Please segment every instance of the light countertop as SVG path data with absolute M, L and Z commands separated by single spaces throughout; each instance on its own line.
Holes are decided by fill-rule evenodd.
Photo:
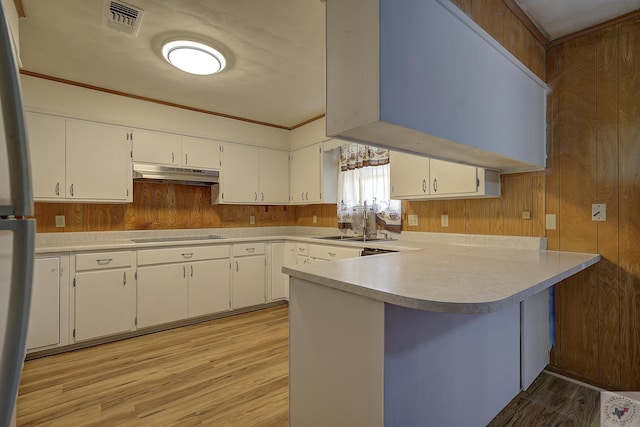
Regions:
M 521 301 L 598 262 L 601 256 L 590 254 L 491 247 L 482 247 L 441 244 L 428 246 L 423 249 L 354 259 L 333 261 L 330 270 L 321 264 L 310 264 L 286 267 L 282 270 L 291 276 L 391 304 L 422 310 L 456 313 L 484 313 L 496 311 Z

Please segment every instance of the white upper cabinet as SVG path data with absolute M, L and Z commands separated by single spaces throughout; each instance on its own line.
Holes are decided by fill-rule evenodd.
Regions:
M 292 151 L 290 167 L 291 202 L 295 204 L 328 203 L 336 203 L 338 168 L 339 157 L 337 150 L 324 151 L 323 143 L 318 143 Z
M 180 160 L 180 147 L 179 136 L 174 134 L 137 129 L 130 130 L 130 135 L 133 145 L 133 161 L 137 162 L 159 164 L 173 166 L 178 165 Z
M 220 146 L 217 141 L 201 138 L 182 136 L 181 139 L 181 162 L 184 166 L 197 169 L 220 169 Z
M 131 199 L 132 185 L 129 143 L 126 139 L 126 129 L 117 126 L 74 120 L 66 120 L 66 195 L 68 199 L 104 201 L 127 201 Z
M 266 204 L 288 204 L 289 190 L 289 161 L 288 152 L 279 150 L 229 143 L 223 145 L 221 163 L 220 184 L 212 187 L 212 203 Z
M 26 117 L 29 139 L 34 192 L 34 200 L 39 201 L 77 201 L 117 203 L 132 201 L 132 186 L 130 148 L 126 130 L 122 127 L 28 112 Z
M 212 169 L 216 170 L 220 168 L 220 144 L 214 140 L 207 139 L 139 129 L 134 129 L 129 132 L 133 145 L 133 162 L 148 163 L 169 166 L 182 166 L 194 169 Z
M 289 200 L 289 153 L 285 151 L 269 149 L 259 149 L 259 173 L 260 203 L 269 204 L 288 204 Z
M 34 196 L 36 200 L 52 200 L 65 198 L 65 154 L 66 150 L 65 123 L 64 118 L 27 112 L 26 119 L 30 149 L 30 154 Z
M 390 155 L 390 173 L 391 197 L 395 199 L 452 199 L 496 197 L 500 197 L 500 178 L 497 172 L 481 168 L 392 151 Z
M 397 148 L 439 158 L 501 171 L 543 169 L 545 165 L 546 109 L 546 85 L 451 2 L 446 0 L 326 0 L 326 82 L 327 100 L 326 113 L 327 135 L 392 148 Z

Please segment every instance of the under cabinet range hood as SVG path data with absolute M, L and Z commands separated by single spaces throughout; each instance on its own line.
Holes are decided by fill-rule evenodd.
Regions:
M 139 163 L 133 163 L 133 179 L 137 181 L 145 181 L 169 183 L 176 183 L 188 185 L 209 186 L 219 183 L 219 171 L 196 169 L 163 166 L 151 164 Z

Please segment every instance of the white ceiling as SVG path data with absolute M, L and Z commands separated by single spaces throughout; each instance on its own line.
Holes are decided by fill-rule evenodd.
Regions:
M 640 8 L 640 0 L 516 0 L 521 9 L 527 13 L 549 39 L 553 40 L 636 10 Z
M 145 10 L 140 31 L 136 38 L 102 26 L 103 0 L 22 0 L 26 16 L 20 20 L 21 59 L 25 70 L 137 95 L 238 117 L 289 127 L 324 113 L 324 2 L 316 0 L 126 0 L 130 4 Z M 554 39 L 640 8 L 640 0 L 516 0 L 549 38 Z M 220 74 L 209 76 L 191 76 L 172 67 L 162 59 L 157 47 L 162 39 L 184 32 L 211 39 L 231 55 L 231 66 Z

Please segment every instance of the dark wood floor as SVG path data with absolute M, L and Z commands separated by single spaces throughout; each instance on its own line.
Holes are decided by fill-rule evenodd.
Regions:
M 18 401 L 18 426 L 288 426 L 288 314 L 287 305 L 212 321 L 29 361 L 25 363 Z M 543 372 L 526 392 L 522 392 L 491 422 L 489 426 L 599 426 L 599 393 Z

